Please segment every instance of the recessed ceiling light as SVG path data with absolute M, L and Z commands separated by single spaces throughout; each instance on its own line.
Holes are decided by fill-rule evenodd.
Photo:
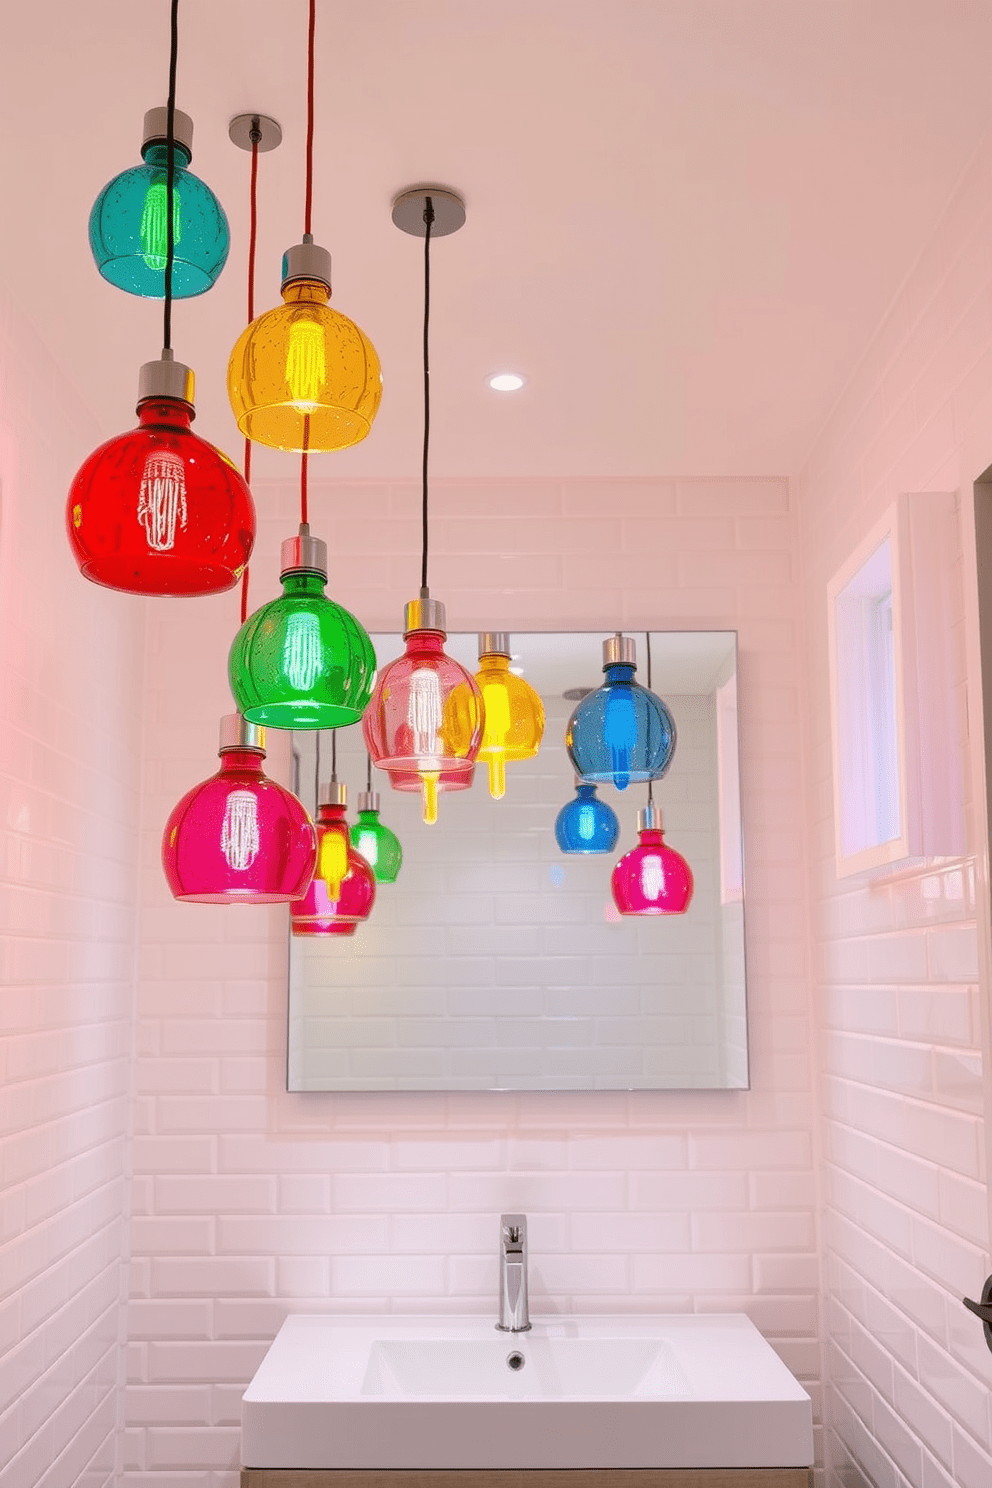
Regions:
M 494 390 L 504 392 L 510 392 L 518 390 L 523 386 L 526 380 L 522 375 L 511 373 L 502 373 L 491 376 L 488 381 L 489 386 Z

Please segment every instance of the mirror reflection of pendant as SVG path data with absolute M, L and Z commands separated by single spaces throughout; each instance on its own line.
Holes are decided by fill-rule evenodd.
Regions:
M 172 451 L 161 450 L 151 453 L 146 461 L 139 492 L 137 518 L 144 528 L 149 547 L 155 551 L 169 551 L 174 547 L 177 529 L 185 531 L 187 524 L 187 506 L 184 462 L 181 456 Z

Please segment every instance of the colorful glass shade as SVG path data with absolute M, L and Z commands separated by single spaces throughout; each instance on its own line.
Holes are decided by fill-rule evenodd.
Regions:
M 617 635 L 603 642 L 605 683 L 582 699 L 573 711 L 566 730 L 566 746 L 573 768 L 583 779 L 596 783 L 611 783 L 623 791 L 629 783 L 659 780 L 668 770 L 676 745 L 676 727 L 670 711 L 658 696 L 634 681 L 635 655 L 633 639 Z
M 100 275 L 123 291 L 146 298 L 164 299 L 168 225 L 166 109 L 160 108 L 147 112 L 142 149 L 143 164 L 123 171 L 107 184 L 96 199 L 89 220 L 89 243 Z M 187 169 L 192 157 L 192 120 L 178 109 L 175 113 L 173 207 L 174 253 L 172 276 L 172 297 L 189 298 L 211 289 L 227 260 L 230 242 L 229 226 L 223 210 L 209 186 Z
M 379 792 L 360 792 L 357 802 L 358 815 L 356 823 L 351 827 L 350 836 L 352 845 L 371 867 L 377 883 L 393 883 L 398 876 L 402 863 L 402 847 L 398 838 L 379 818 L 380 810 L 380 799 Z
M 621 915 L 669 915 L 686 913 L 692 898 L 694 884 L 692 872 L 685 858 L 664 843 L 661 812 L 656 808 L 650 805 L 638 813 L 639 844 L 620 859 L 613 869 L 611 884 L 614 904 Z
M 237 583 L 253 549 L 256 511 L 248 486 L 227 456 L 191 432 L 193 373 L 179 363 L 165 359 L 142 366 L 139 382 L 138 427 L 103 444 L 87 458 L 73 480 L 67 501 L 66 522 L 69 542 L 83 575 L 94 582 L 125 592 L 152 595 L 199 595 L 227 590 Z
M 313 879 L 305 895 L 292 909 L 292 934 L 353 934 L 358 924 L 369 917 L 375 901 L 376 879 L 371 866 L 352 844 L 346 819 L 346 787 L 334 781 L 321 788 L 317 817 L 317 865 Z
M 236 703 L 249 721 L 283 729 L 325 729 L 358 723 L 369 701 L 376 678 L 376 658 L 371 639 L 356 618 L 326 596 L 327 544 L 311 536 L 305 523 L 298 536 L 282 543 L 282 595 L 252 614 L 234 637 L 229 658 L 229 680 Z
M 171 891 L 176 899 L 204 903 L 275 903 L 295 900 L 306 892 L 316 865 L 317 843 L 313 825 L 303 805 L 293 794 L 263 774 L 264 733 L 235 714 L 221 719 L 220 771 L 188 792 L 170 814 L 162 839 L 162 864 Z
M 373 344 L 354 322 L 330 307 L 330 254 L 310 241 L 289 249 L 283 260 L 282 304 L 256 318 L 242 333 L 232 350 L 228 371 L 228 394 L 239 429 L 250 440 L 282 450 L 319 452 L 345 448 L 362 440 L 369 432 L 381 400 L 382 382 L 380 363 Z
M 490 795 L 496 800 L 505 794 L 505 763 L 531 758 L 537 754 L 544 731 L 545 713 L 541 698 L 524 679 L 510 671 L 509 636 L 505 633 L 484 633 L 479 636 L 480 669 L 475 678 L 482 693 L 485 715 L 484 734 L 477 761 L 488 766 Z
M 581 780 L 577 781 L 575 797 L 559 810 L 554 826 L 556 840 L 562 853 L 587 855 L 606 853 L 614 850 L 619 834 L 619 820 L 609 805 L 598 798 L 595 785 Z
M 473 769 L 483 736 L 484 708 L 481 691 L 471 674 L 444 651 L 445 629 L 444 605 L 426 596 L 407 605 L 404 633 L 406 653 L 383 668 L 362 722 L 363 734 L 372 762 L 388 772 L 394 789 L 416 788 L 412 777 L 419 777 L 426 823 L 436 822 L 438 793 L 453 786 L 454 777 L 468 775 Z

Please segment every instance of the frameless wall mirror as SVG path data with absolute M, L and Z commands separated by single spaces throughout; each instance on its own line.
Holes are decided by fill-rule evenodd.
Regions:
M 611 871 L 620 856 L 637 845 L 637 813 L 647 800 L 647 786 L 597 787 L 620 821 L 614 850 L 590 855 L 561 851 L 554 831 L 557 814 L 577 794 L 564 734 L 577 697 L 602 684 L 602 633 L 511 634 L 512 663 L 541 696 L 547 714 L 544 738 L 537 758 L 507 764 L 505 797 L 491 800 L 486 767 L 479 765 L 471 790 L 440 794 L 437 823 L 423 824 L 420 794 L 390 791 L 386 776 L 373 769 L 372 787 L 381 793 L 381 819 L 401 840 L 404 861 L 395 883 L 378 884 L 373 912 L 352 936 L 290 936 L 288 1078 L 290 1090 L 518 1090 L 746 1088 L 748 1081 L 745 986 L 743 861 L 740 810 L 735 632 L 651 632 L 652 690 L 662 697 L 676 721 L 677 744 L 669 771 L 654 787 L 654 801 L 663 811 L 666 842 L 687 859 L 695 879 L 695 892 L 685 915 L 619 916 L 611 896 Z M 360 727 L 337 733 L 337 779 L 347 785 L 349 821 L 368 775 Z M 299 793 L 311 809 L 315 800 L 316 736 L 301 731 L 292 738 Z M 478 669 L 477 636 L 451 634 L 446 649 L 474 674 Z M 403 650 L 400 636 L 374 636 L 380 666 Z M 638 682 L 647 685 L 646 636 L 636 632 Z M 331 739 L 321 735 L 321 782 L 330 780 Z

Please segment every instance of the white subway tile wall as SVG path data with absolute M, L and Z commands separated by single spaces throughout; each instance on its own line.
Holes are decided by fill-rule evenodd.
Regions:
M 0 1486 L 11 1488 L 106 1488 L 114 1478 L 127 1248 L 126 1142 L 129 1120 L 134 970 L 144 604 L 97 589 L 79 576 L 62 535 L 64 493 L 85 451 L 100 441 L 93 420 L 67 387 L 27 323 L 5 302 L 0 305 L 0 651 L 3 699 L 0 735 L 0 985 Z
M 149 614 L 147 696 L 150 723 L 143 797 L 142 934 L 130 1361 L 126 1466 L 127 1488 L 235 1488 L 240 1393 L 286 1313 L 309 1309 L 493 1313 L 497 1296 L 496 1219 L 503 1208 L 529 1213 L 534 1310 L 746 1310 L 819 1399 L 813 1109 L 800 826 L 798 596 L 792 560 L 797 535 L 785 480 L 434 484 L 431 585 L 455 628 L 739 628 L 752 1078 L 751 1092 L 286 1094 L 286 912 L 171 905 L 158 862 L 161 826 L 175 798 L 214 768 L 216 717 L 227 709 L 226 648 L 238 620 L 235 595 Z M 419 579 L 416 486 L 318 484 L 310 474 L 313 529 L 330 541 L 331 593 L 374 629 L 395 629 Z M 252 574 L 252 608 L 276 592 L 277 543 L 296 526 L 296 498 L 291 479 L 256 490 L 263 525 Z M 355 563 L 380 542 L 393 561 Z M 570 926 L 561 926 L 561 955 L 574 951 Z
M 992 1479 L 990 1360 L 978 1322 L 960 1305 L 963 1294 L 978 1295 L 990 1269 L 973 860 L 930 868 L 894 881 L 836 880 L 833 862 L 833 810 L 825 654 L 827 581 L 900 491 L 952 490 L 976 478 L 992 457 L 992 429 L 979 467 L 961 468 L 961 449 L 992 390 L 992 155 L 982 149 L 830 417 L 797 483 L 807 652 L 806 732 L 814 969 L 824 1096 L 824 1320 L 827 1333 L 827 1456 L 830 1488 L 872 1483 L 881 1488 L 988 1484 Z M 965 623 L 975 599 L 961 582 L 961 611 L 952 618 L 958 653 L 959 717 L 965 719 Z

